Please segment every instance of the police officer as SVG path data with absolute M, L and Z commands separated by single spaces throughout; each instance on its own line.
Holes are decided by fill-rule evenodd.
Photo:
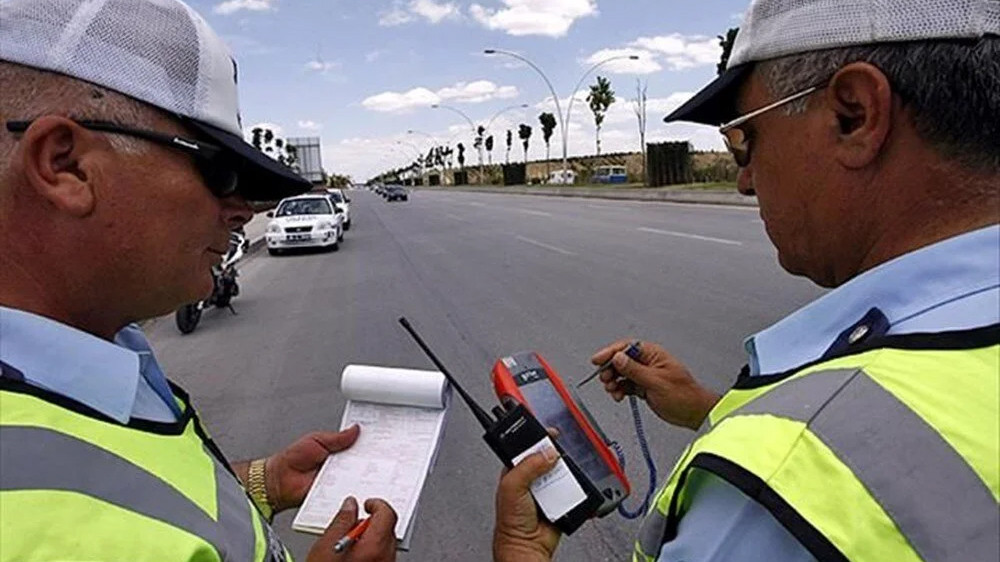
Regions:
M 247 200 L 275 200 L 310 189 L 308 182 L 243 142 L 237 103 L 236 64 L 226 47 L 200 16 L 179 0 L 3 0 L 0 4 L 0 560 L 276 561 L 290 558 L 268 523 L 274 512 L 299 505 L 326 456 L 353 445 L 359 429 L 309 434 L 275 456 L 244 463 L 229 463 L 204 428 L 185 391 L 165 379 L 148 344 L 133 322 L 165 314 L 212 291 L 211 269 L 228 249 L 229 233 L 253 216 Z M 373 523 L 348 554 L 334 554 L 332 546 L 358 520 L 360 505 L 350 497 L 324 536 L 315 545 L 308 560 L 393 560 L 395 514 L 385 502 L 370 499 L 364 505 Z
M 995 0 L 756 0 L 746 14 L 725 73 L 665 119 L 718 125 L 739 168 L 739 190 L 758 197 L 761 215 L 783 268 L 834 290 L 744 342 L 750 359 L 731 390 L 721 397 L 699 385 L 689 371 L 660 346 L 646 342 L 637 361 L 621 353 L 628 341 L 611 344 L 593 356 L 595 364 L 613 358 L 614 369 L 601 377 L 615 401 L 637 392 L 663 421 L 697 431 L 637 531 L 633 561 L 944 561 L 995 560 L 1000 554 L 1000 466 L 1000 226 L 1000 3 Z M 551 453 L 532 456 L 502 478 L 498 491 L 494 559 L 527 562 L 551 559 L 559 541 L 557 530 L 536 518 L 527 486 L 555 462 Z

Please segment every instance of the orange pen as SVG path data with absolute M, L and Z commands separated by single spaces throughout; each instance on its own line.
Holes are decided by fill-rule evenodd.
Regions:
M 334 552 L 340 553 L 344 551 L 357 541 L 369 526 L 371 521 L 370 517 L 358 522 L 352 527 L 345 536 L 337 541 L 334 546 Z

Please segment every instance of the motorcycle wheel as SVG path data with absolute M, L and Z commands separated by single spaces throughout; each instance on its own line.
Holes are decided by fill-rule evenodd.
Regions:
M 185 305 L 178 309 L 175 314 L 175 319 L 177 327 L 182 334 L 188 334 L 194 331 L 200 319 L 202 311 L 198 308 L 198 303 L 194 303 Z

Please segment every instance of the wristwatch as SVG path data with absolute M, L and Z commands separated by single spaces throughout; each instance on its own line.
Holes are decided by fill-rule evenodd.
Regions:
M 247 488 L 251 498 L 261 513 L 269 523 L 272 521 L 274 513 L 267 495 L 265 472 L 266 459 L 257 459 L 252 461 L 249 466 Z

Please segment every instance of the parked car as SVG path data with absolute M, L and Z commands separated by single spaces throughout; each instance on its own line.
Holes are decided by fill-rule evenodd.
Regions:
M 344 217 L 344 230 L 350 230 L 352 223 L 350 208 L 350 204 L 351 200 L 343 190 L 335 188 L 328 188 L 326 191 L 328 195 L 336 206 L 343 211 Z
M 387 186 L 385 192 L 386 192 L 385 197 L 386 201 L 408 201 L 408 191 L 402 186 L 394 185 L 392 186 Z
M 627 182 L 627 172 L 625 166 L 598 166 L 591 178 L 591 183 L 619 184 Z
M 329 248 L 335 251 L 339 249 L 339 242 L 343 239 L 344 225 L 344 213 L 335 206 L 329 195 L 323 194 L 307 194 L 281 200 L 275 211 L 268 212 L 267 216 L 272 219 L 269 224 L 265 235 L 269 253 L 275 255 L 289 249 L 305 247 L 316 247 Z
M 551 171 L 546 183 L 551 184 L 558 184 L 567 185 L 575 183 L 576 179 L 576 173 L 572 170 L 565 170 L 561 169 L 559 170 Z

